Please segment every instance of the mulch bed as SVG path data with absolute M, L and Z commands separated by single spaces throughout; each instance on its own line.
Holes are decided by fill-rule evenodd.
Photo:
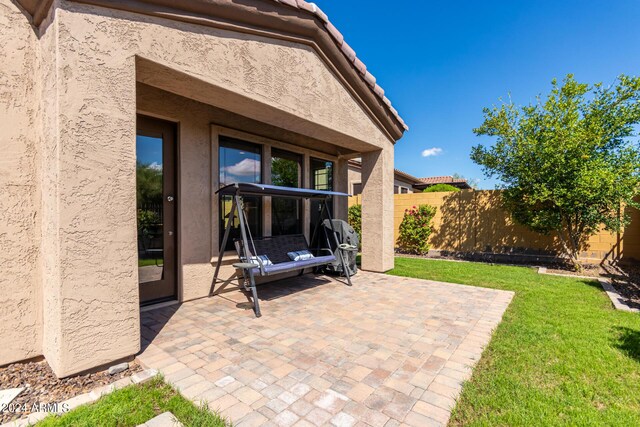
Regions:
M 5 389 L 21 387 L 25 387 L 21 394 L 11 403 L 13 409 L 20 408 L 20 412 L 0 412 L 0 424 L 24 417 L 30 414 L 33 407 L 41 404 L 54 403 L 59 403 L 73 397 L 90 391 L 101 386 L 107 385 L 125 377 L 130 376 L 143 369 L 135 361 L 129 363 L 129 369 L 114 375 L 109 375 L 107 371 L 103 371 L 60 379 L 56 377 L 46 361 L 32 361 L 24 363 L 16 363 L 0 368 L 0 389 Z

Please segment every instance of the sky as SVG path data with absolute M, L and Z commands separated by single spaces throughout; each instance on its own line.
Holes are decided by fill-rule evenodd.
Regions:
M 560 79 L 572 72 L 578 81 L 588 83 L 603 82 L 611 85 L 619 74 L 640 75 L 640 0 L 524 1 L 447 1 L 315 0 L 367 66 L 410 128 L 396 145 L 395 156 L 396 168 L 418 177 L 458 174 L 478 182 L 479 188 L 493 189 L 498 181 L 484 177 L 480 167 L 469 159 L 471 147 L 478 144 L 491 145 L 492 138 L 475 136 L 472 129 L 479 126 L 483 119 L 482 108 L 497 105 L 509 95 L 518 106 L 535 102 L 535 96 L 549 92 L 553 77 Z

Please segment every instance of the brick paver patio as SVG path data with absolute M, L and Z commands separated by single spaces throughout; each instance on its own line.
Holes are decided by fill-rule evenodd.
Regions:
M 142 313 L 144 351 L 138 357 L 145 366 L 157 369 L 188 398 L 208 405 L 240 426 L 353 426 L 426 426 L 446 424 L 462 383 L 467 378 L 512 298 L 511 292 L 361 272 L 354 279 L 353 288 L 325 276 L 306 276 L 261 286 L 260 293 L 263 316 L 257 320 L 245 306 L 247 300 L 240 291 Z

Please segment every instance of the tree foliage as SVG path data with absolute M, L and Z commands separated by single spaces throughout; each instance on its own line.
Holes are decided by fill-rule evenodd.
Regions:
M 460 189 L 452 185 L 448 184 L 435 184 L 435 185 L 428 187 L 423 190 L 423 193 L 440 192 L 458 192 L 461 190 Z
M 137 162 L 136 166 L 137 194 L 137 200 L 139 206 L 162 203 L 163 193 L 163 173 L 161 169 L 154 168 L 150 165 Z
M 478 135 L 497 137 L 496 143 L 490 148 L 479 145 L 472 149 L 471 159 L 482 166 L 487 177 L 496 176 L 502 183 L 504 205 L 516 221 L 540 233 L 556 232 L 570 261 L 579 269 L 578 256 L 589 238 L 603 224 L 608 230 L 619 231 L 629 220 L 628 216 L 620 211 L 621 204 L 638 207 L 633 198 L 640 190 L 640 156 L 636 128 L 640 120 L 640 78 L 620 76 L 613 86 L 606 87 L 599 83 L 592 86 L 578 82 L 569 74 L 560 85 L 555 79 L 546 100 L 520 108 L 510 102 L 491 109 L 484 109 L 484 123 L 473 131 Z
M 299 165 L 297 161 L 284 158 L 273 157 L 271 166 L 272 180 L 272 184 L 275 185 L 287 187 L 298 187 L 299 179 Z

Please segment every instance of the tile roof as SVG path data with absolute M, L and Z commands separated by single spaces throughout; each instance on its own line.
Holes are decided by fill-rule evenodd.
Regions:
M 408 127 L 397 111 L 392 105 L 389 99 L 385 96 L 385 92 L 376 82 L 376 78 L 368 71 L 366 66 L 357 56 L 354 50 L 348 45 L 343 36 L 335 26 L 329 21 L 328 17 L 316 4 L 302 0 L 270 0 L 298 9 L 302 10 L 314 15 L 323 23 L 326 29 L 347 59 L 351 62 L 362 78 L 370 88 L 385 105 L 406 131 Z
M 468 181 L 463 178 L 454 178 L 451 176 L 437 176 L 433 177 L 429 177 L 417 178 L 420 182 L 428 184 L 437 184 L 458 183 L 465 183 Z

